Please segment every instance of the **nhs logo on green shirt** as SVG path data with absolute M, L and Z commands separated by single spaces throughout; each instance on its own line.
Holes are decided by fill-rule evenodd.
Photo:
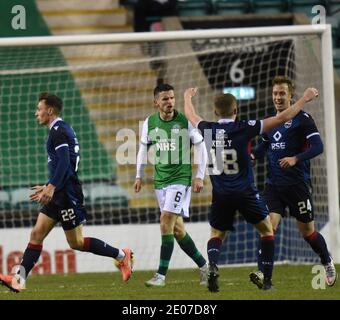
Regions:
M 152 162 L 156 164 L 190 164 L 190 136 L 188 130 L 179 126 L 170 125 L 164 128 L 156 127 L 150 130 L 148 134 L 148 140 L 153 146 L 154 152 L 156 152 L 152 155 L 153 159 Z
M 182 128 L 177 123 L 170 128 L 167 128 L 167 130 L 157 127 L 149 131 L 148 135 L 148 139 L 152 144 L 156 145 L 157 151 L 175 151 L 179 149 L 188 148 L 190 151 L 190 138 L 188 130 L 186 128 Z
M 157 152 L 158 151 L 175 151 L 176 149 L 176 140 L 174 139 L 159 139 L 156 143 Z

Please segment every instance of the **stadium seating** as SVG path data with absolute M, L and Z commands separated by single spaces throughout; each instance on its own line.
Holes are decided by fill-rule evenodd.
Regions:
M 213 5 L 212 0 L 178 0 L 178 4 L 177 6 L 178 12 L 180 16 L 203 16 L 207 15 L 212 14 L 213 10 Z
M 291 0 L 291 5 L 293 13 L 294 12 L 304 13 L 309 17 L 311 17 L 313 14 L 311 8 L 316 5 L 321 5 L 325 7 L 326 11 L 326 12 L 330 12 L 330 4 L 328 0 L 321 0 L 317 1 L 309 0 Z
M 10 207 L 10 196 L 8 192 L 3 190 L 0 190 L 0 209 L 6 209 Z
M 231 14 L 240 14 L 249 13 L 253 12 L 254 8 L 253 6 L 253 2 L 248 0 L 215 0 L 214 3 L 214 13 L 218 15 Z
M 110 205 L 116 208 L 128 208 L 128 196 L 127 191 L 120 187 L 116 185 L 102 183 L 83 184 L 83 190 L 85 201 L 86 206 L 106 205 Z M 33 192 L 28 188 L 14 188 L 12 189 L 4 190 L 0 190 L 0 210 L 9 209 L 38 209 L 39 204 L 29 201 L 29 195 Z
M 30 194 L 32 193 L 29 188 L 19 188 L 17 189 L 13 189 L 9 191 L 10 193 L 10 202 L 11 208 L 18 209 L 29 209 L 38 208 L 39 204 L 30 201 L 29 198 Z
M 120 208 L 124 208 L 128 207 L 128 201 L 127 192 L 119 186 L 102 183 L 100 184 L 90 184 L 84 185 L 84 190 L 87 190 L 84 192 L 85 198 L 89 203 L 86 204 L 93 205 L 109 205 Z
M 287 0 L 278 0 L 274 1 L 270 0 L 253 0 L 252 7 L 255 13 L 278 13 L 287 12 L 291 11 L 291 2 Z

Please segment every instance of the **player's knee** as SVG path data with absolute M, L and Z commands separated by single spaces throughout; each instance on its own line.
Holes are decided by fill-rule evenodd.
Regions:
M 174 232 L 174 237 L 178 240 L 179 240 L 183 239 L 186 233 L 186 231 L 184 229 L 178 228 L 175 227 Z
M 166 223 L 165 224 L 164 222 L 160 224 L 161 233 L 164 234 L 172 233 L 173 231 L 173 230 L 170 224 Z
M 259 229 L 259 233 L 261 237 L 275 236 L 274 235 L 273 230 L 269 228 L 264 228 L 260 230 Z
M 301 234 L 303 238 L 307 238 L 313 234 L 314 234 L 315 230 L 314 223 L 313 221 L 308 223 L 298 222 L 298 226 L 300 233 Z
M 273 228 L 270 222 L 265 219 L 266 220 L 263 220 L 255 226 L 256 228 L 259 232 L 261 237 L 266 236 L 272 236 L 274 235 Z
M 172 222 L 172 217 L 167 215 L 161 215 L 160 222 L 160 227 L 162 234 L 173 233 L 174 229 L 175 229 L 174 222 L 173 220 Z
M 40 229 L 33 228 L 30 235 L 30 242 L 36 244 L 41 244 L 43 242 L 44 238 L 44 233 L 39 230 Z
M 68 243 L 71 249 L 82 251 L 83 251 L 84 246 L 84 242 L 83 239 L 76 239 L 74 240 L 68 240 Z
M 315 230 L 314 229 L 312 230 L 308 229 L 306 230 L 300 230 L 300 233 L 305 240 L 308 239 L 315 234 Z

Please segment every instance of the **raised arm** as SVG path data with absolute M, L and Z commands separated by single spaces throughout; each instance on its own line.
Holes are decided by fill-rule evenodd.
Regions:
M 197 86 L 196 88 L 189 88 L 185 90 L 184 95 L 184 112 L 186 117 L 191 123 L 194 127 L 197 127 L 197 124 L 201 121 L 203 120 L 196 112 L 195 108 L 192 103 L 192 97 L 195 96 L 198 90 Z
M 307 89 L 306 89 L 302 97 L 293 105 L 282 112 L 273 117 L 270 117 L 263 120 L 263 127 L 262 132 L 267 132 L 276 127 L 288 121 L 293 118 L 298 114 L 305 104 L 306 103 L 311 101 L 316 97 L 318 97 L 318 93 L 317 89 L 313 88 L 309 88 Z

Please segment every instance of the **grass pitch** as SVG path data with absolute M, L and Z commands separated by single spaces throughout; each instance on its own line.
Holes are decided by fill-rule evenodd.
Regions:
M 26 290 L 18 294 L 10 292 L 4 287 L 0 286 L 0 300 L 183 300 L 306 300 L 340 300 L 340 278 L 334 286 L 323 289 L 313 289 L 312 282 L 316 274 L 312 274 L 312 265 L 305 266 L 279 265 L 274 268 L 273 282 L 275 289 L 268 292 L 260 290 L 249 281 L 248 275 L 255 267 L 221 268 L 219 280 L 220 288 L 220 293 L 210 293 L 206 287 L 199 285 L 199 274 L 198 269 L 175 270 L 169 270 L 165 287 L 157 288 L 147 288 L 143 283 L 153 276 L 153 271 L 135 271 L 128 283 L 122 283 L 120 272 L 104 273 L 91 273 L 83 274 L 31 276 L 28 280 Z M 340 271 L 340 265 L 337 265 L 337 270 Z

